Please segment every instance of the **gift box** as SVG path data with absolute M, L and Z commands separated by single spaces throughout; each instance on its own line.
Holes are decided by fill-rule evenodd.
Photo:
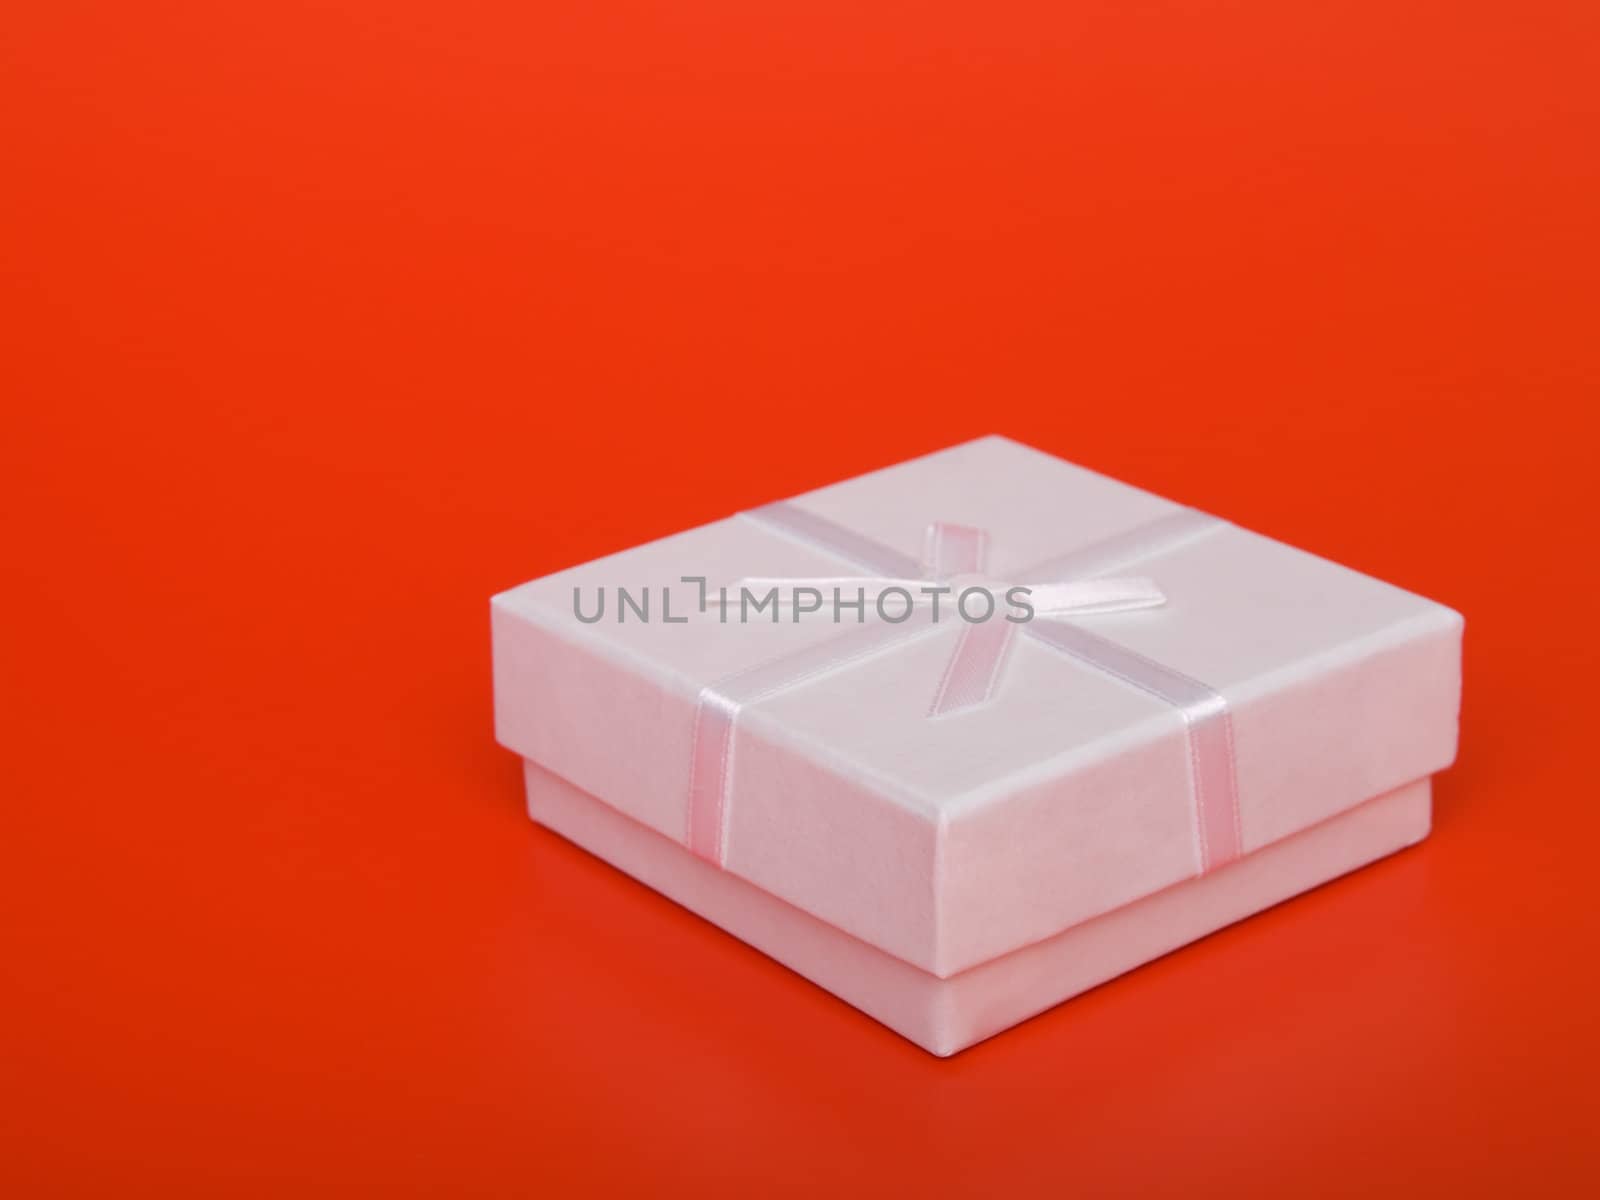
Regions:
M 523 758 L 531 817 L 785 964 L 935 1054 L 948 1055 L 1200 936 L 1424 838 L 1430 826 L 1430 776 L 1454 761 L 1463 620 L 1448 608 L 1229 523 L 997 436 L 989 436 L 528 582 L 492 599 L 496 736 Z

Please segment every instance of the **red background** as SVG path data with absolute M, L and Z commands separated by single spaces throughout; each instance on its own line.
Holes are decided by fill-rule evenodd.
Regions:
M 578 1190 L 760 1195 L 1572 1193 L 1595 1186 L 1595 1002 L 1594 551 L 1600 181 L 1600 6 L 1581 3 L 479 3 L 29 3 L 9 7 L 0 41 L 3 248 L 0 644 L 5 820 L 0 840 L 0 1183 L 10 1195 L 524 1195 Z M 944 1063 L 525 821 L 516 760 L 491 742 L 486 597 L 546 571 L 995 429 L 1449 602 L 1468 616 L 1463 758 L 1439 785 L 1436 835 L 1422 847 L 1235 927 Z

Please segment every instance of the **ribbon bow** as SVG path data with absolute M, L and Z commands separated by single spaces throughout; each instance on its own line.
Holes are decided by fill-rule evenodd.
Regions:
M 936 717 L 981 705 L 992 696 L 1009 646 L 1020 633 L 1172 706 L 1183 720 L 1190 762 L 1199 874 L 1239 858 L 1242 846 L 1230 706 L 1218 690 L 1067 620 L 1014 621 L 965 622 L 928 713 Z M 892 622 L 862 622 L 821 643 L 801 646 L 701 687 L 693 725 L 685 843 L 696 855 L 725 866 L 735 728 L 746 706 L 826 673 L 839 670 L 923 632 Z M 933 580 L 984 580 L 988 538 L 982 529 L 941 523 L 929 525 L 922 558 L 916 559 L 792 503 L 778 502 L 738 515 L 859 568 L 863 574 L 839 578 L 744 580 L 743 584 L 813 587 L 818 583 L 912 590 Z M 1184 508 L 1038 564 L 1017 576 L 1038 600 L 1037 610 L 1055 618 L 1151 607 L 1166 600 L 1148 578 L 1110 578 L 1110 572 L 1130 562 L 1158 555 L 1223 526 L 1216 518 Z
M 927 526 L 919 573 L 915 576 L 873 575 L 799 577 L 757 576 L 740 578 L 730 589 L 763 594 L 762 609 L 775 591 L 774 620 L 782 608 L 793 608 L 795 621 L 806 610 L 799 607 L 799 591 L 854 588 L 861 594 L 864 621 L 868 601 L 879 616 L 883 615 L 882 599 L 895 592 L 904 597 L 904 612 L 893 623 L 907 619 L 915 609 L 931 607 L 937 622 L 939 601 L 949 594 L 958 605 L 968 591 L 976 589 L 990 594 L 986 617 L 967 621 L 930 707 L 928 716 L 939 716 L 980 705 L 990 698 L 1015 628 L 1037 618 L 1061 619 L 1145 609 L 1166 604 L 1166 597 L 1149 577 L 1137 576 L 1051 582 L 993 580 L 986 575 L 989 539 L 986 529 L 935 521 Z M 995 611 L 996 598 L 1019 590 L 1025 593 L 1031 613 L 1027 618 L 1003 617 Z M 724 594 L 709 603 L 724 609 L 735 602 Z M 994 623 L 994 630 L 973 632 Z M 949 585 L 930 590 L 929 583 Z

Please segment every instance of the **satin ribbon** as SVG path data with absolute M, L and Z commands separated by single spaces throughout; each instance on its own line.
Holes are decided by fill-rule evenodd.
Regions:
M 793 609 L 796 621 L 805 613 L 821 611 L 818 607 L 800 608 L 797 594 L 804 590 L 814 591 L 820 600 L 824 589 L 855 589 L 862 604 L 863 621 L 870 601 L 875 618 L 897 623 L 908 618 L 918 609 L 931 607 L 937 620 L 938 603 L 948 597 L 951 608 L 958 609 L 963 595 L 972 588 L 986 592 L 992 600 L 986 619 L 1007 619 L 999 610 L 1000 598 L 1019 588 L 1025 589 L 1032 619 L 1106 614 L 1161 606 L 1166 599 L 1150 578 L 1136 577 L 1031 585 L 991 579 L 979 573 L 944 575 L 932 570 L 922 578 L 855 576 L 793 577 L 743 577 L 725 590 L 748 592 L 753 599 L 759 595 L 759 611 L 766 611 L 770 602 L 775 622 L 783 609 Z M 897 616 L 885 619 L 877 603 L 896 591 L 904 597 L 905 606 Z M 741 599 L 724 595 L 707 605 L 724 609 L 745 604 Z M 925 590 L 929 583 L 944 584 L 937 596 Z M 1025 623 L 1014 617 L 1010 623 Z
M 988 702 L 993 695 L 1014 638 L 1025 635 L 1174 706 L 1183 719 L 1189 756 L 1200 874 L 1236 859 L 1242 851 L 1231 717 L 1225 698 L 1213 688 L 1060 618 L 1154 606 L 1166 600 L 1151 581 L 1141 578 L 1103 578 L 1123 565 L 1166 552 L 1225 524 L 1193 509 L 1184 509 L 1020 572 L 1018 582 L 1040 597 L 1035 614 L 1055 619 L 1013 622 L 998 614 L 983 623 L 965 622 L 930 707 L 929 716 L 946 716 Z M 765 661 L 701 688 L 695 716 L 685 844 L 696 854 L 722 867 L 726 861 L 727 815 L 738 716 L 748 705 L 896 645 L 929 636 L 945 626 L 878 621 L 851 627 L 834 638 Z M 838 524 L 783 501 L 738 516 L 851 564 L 863 575 L 819 578 L 745 579 L 742 586 L 814 587 L 819 584 L 873 588 L 902 587 L 913 594 L 931 581 L 971 579 L 975 585 L 1004 590 L 1018 585 L 984 580 L 989 536 L 982 529 L 939 523 L 929 525 L 921 562 Z

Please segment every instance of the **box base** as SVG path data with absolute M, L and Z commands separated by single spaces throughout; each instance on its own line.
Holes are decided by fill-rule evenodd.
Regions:
M 1336 817 L 1247 856 L 1212 874 L 1193 879 L 943 980 L 860 941 L 691 854 L 684 847 L 639 824 L 532 762 L 524 763 L 529 811 L 533 819 L 777 960 L 937 1056 L 950 1055 L 1189 942 L 1423 839 L 1431 827 L 1431 787 L 1427 777 L 1372 799 Z

